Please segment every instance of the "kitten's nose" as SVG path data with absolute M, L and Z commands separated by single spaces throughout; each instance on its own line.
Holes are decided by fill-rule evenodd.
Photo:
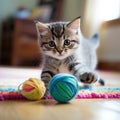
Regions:
M 57 49 L 57 50 L 60 55 L 63 51 L 63 49 Z
M 64 50 L 58 50 L 58 51 L 60 55 L 63 51 Z

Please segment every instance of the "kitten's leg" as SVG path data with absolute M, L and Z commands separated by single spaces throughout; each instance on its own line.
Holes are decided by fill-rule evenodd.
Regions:
M 73 76 L 74 74 L 78 79 L 79 81 L 83 83 L 85 87 L 88 86 L 89 86 L 93 83 L 97 82 L 100 78 L 98 74 L 92 70 L 88 69 L 85 65 L 83 65 L 80 63 L 73 63 L 69 65 L 70 70 L 69 68 L 69 70 L 73 72 Z
M 79 77 L 80 77 L 80 81 L 86 85 L 84 86 L 86 86 L 93 83 L 97 82 L 102 86 L 106 85 L 105 84 L 104 80 L 101 78 L 100 77 L 98 73 L 94 71 L 90 70 L 92 71 L 88 70 L 87 71 L 82 73 Z
M 105 83 L 104 79 L 100 78 L 98 82 L 102 87 L 103 85 L 104 87 Z
M 41 78 L 44 83 L 45 83 L 46 91 L 45 96 L 49 95 L 49 91 L 48 86 L 51 78 L 55 75 L 52 71 L 48 70 L 43 70 L 42 75 L 41 73 Z
M 99 79 L 99 75 L 95 72 L 88 70 L 86 72 L 85 70 L 82 74 L 81 72 L 79 76 L 80 77 L 80 81 L 85 84 L 91 84 L 97 82 Z

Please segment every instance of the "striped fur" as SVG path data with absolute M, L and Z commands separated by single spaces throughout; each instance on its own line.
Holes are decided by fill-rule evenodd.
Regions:
M 75 75 L 78 79 L 81 84 L 88 85 L 92 84 L 99 80 L 99 77 L 95 70 L 97 64 L 96 49 L 98 45 L 99 41 L 98 42 L 98 37 L 94 37 L 94 36 L 90 39 L 88 40 L 83 37 L 80 30 L 80 18 L 76 18 L 71 22 L 58 22 L 46 24 L 39 22 L 36 23 L 37 30 L 38 34 L 40 48 L 43 52 L 44 57 L 45 55 L 45 60 L 43 64 L 44 64 L 43 71 L 41 75 L 42 80 L 45 82 L 46 86 L 47 87 L 50 80 L 55 74 L 62 73 L 69 73 Z

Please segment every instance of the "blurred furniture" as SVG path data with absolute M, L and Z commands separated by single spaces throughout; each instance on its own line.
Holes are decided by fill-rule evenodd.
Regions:
M 39 50 L 37 42 L 37 34 L 34 22 L 32 21 L 34 20 L 24 19 L 16 19 L 10 18 L 3 22 L 2 29 L 2 53 L 1 64 L 4 65 L 24 66 L 38 66 L 41 61 L 40 51 Z
M 37 32 L 35 26 L 35 22 L 34 24 L 33 20 L 25 19 L 15 19 L 14 25 L 15 23 L 14 34 L 13 44 L 12 57 L 12 65 L 17 66 L 17 65 L 22 66 L 20 65 L 25 66 L 31 65 L 29 66 L 35 66 L 39 64 L 41 57 L 40 57 L 41 55 L 38 44 L 37 39 Z
M 33 18 L 28 19 L 26 19 L 15 18 L 10 21 L 11 20 L 7 20 L 8 24 L 4 23 L 3 27 L 4 26 L 8 26 L 2 29 L 3 36 L 2 41 L 2 65 L 6 65 L 21 66 L 38 66 L 40 63 L 42 58 L 41 57 L 41 52 L 39 49 L 39 47 L 37 41 L 37 33 L 34 21 L 33 22 Z M 38 5 L 41 8 L 45 6 L 49 6 L 47 9 L 51 6 L 51 10 L 52 10 L 49 20 L 47 19 L 42 19 L 41 16 L 38 16 L 38 20 L 46 22 L 55 21 L 61 20 L 60 19 L 62 10 L 63 2 L 65 0 L 58 0 L 56 3 L 56 0 L 41 0 L 38 4 Z
M 40 9 L 40 14 L 39 18 L 44 20 L 48 20 L 49 21 L 50 20 L 55 21 L 60 19 L 62 14 L 61 15 L 62 11 L 62 8 L 64 4 L 64 1 L 66 0 L 38 0 L 38 6 Z
M 2 39 L 1 44 L 2 44 L 1 47 L 1 52 L 2 50 L 1 57 L 1 64 L 4 65 L 10 65 L 11 63 L 12 49 L 13 40 L 14 28 L 14 19 L 12 18 L 8 18 L 8 19 L 2 22 L 1 32 L 2 32 L 1 36 L 2 34 L 1 41 Z
M 102 24 L 100 30 L 100 45 L 98 53 L 99 57 L 99 62 L 98 67 L 99 69 L 110 70 L 119 70 L 120 72 L 120 19 L 114 19 L 116 20 L 107 21 L 103 23 Z

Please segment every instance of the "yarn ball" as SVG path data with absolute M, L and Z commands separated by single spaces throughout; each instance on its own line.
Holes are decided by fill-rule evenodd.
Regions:
M 49 86 L 49 91 L 51 96 L 57 101 L 63 103 L 65 103 L 71 100 L 77 95 L 78 91 L 78 82 L 77 78 L 72 75 L 68 74 L 67 74 L 62 73 L 58 74 L 54 76 L 53 77 L 50 81 Z
M 20 85 L 18 89 L 19 89 L 20 93 L 26 98 L 30 100 L 39 100 L 44 96 L 46 89 L 43 81 L 40 80 L 35 78 L 30 78 L 24 82 Z

